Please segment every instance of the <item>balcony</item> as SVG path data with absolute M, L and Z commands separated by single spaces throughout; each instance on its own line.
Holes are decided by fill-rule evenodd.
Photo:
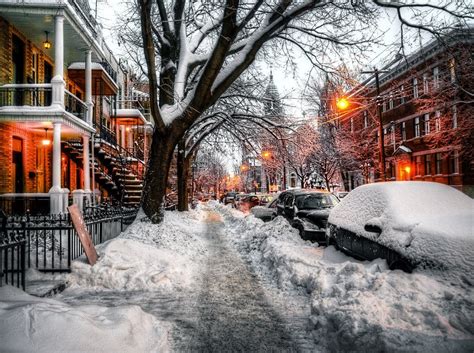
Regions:
M 92 72 L 92 95 L 100 96 L 113 96 L 118 93 L 117 74 L 113 69 L 111 65 L 106 62 L 92 62 L 91 68 Z M 80 87 L 85 91 L 85 62 L 72 62 L 68 68 L 68 78 L 76 83 Z
M 35 120 L 36 115 L 39 120 L 44 120 L 44 114 L 50 115 L 54 113 L 61 114 L 61 108 L 52 110 L 47 108 L 51 107 L 53 93 L 52 84 L 7 84 L 0 87 L 0 114 L 7 117 L 12 116 L 20 116 L 29 120 Z M 86 121 L 87 104 L 67 90 L 64 90 L 64 111 L 81 120 L 82 127 Z

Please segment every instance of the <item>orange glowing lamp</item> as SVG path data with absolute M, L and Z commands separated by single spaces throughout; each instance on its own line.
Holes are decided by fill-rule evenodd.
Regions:
M 262 157 L 265 159 L 269 159 L 271 156 L 271 152 L 269 151 L 263 151 L 262 153 Z
M 410 174 L 411 168 L 408 164 L 404 169 L 407 174 Z
M 346 98 L 342 97 L 342 98 L 337 99 L 336 104 L 337 108 L 341 110 L 344 110 L 348 108 L 349 106 L 349 102 Z
M 241 165 L 240 170 L 243 172 L 248 170 L 248 166 L 244 164 L 245 165 Z
M 45 147 L 50 145 L 51 143 L 51 142 L 48 138 L 48 128 L 45 128 L 45 139 L 44 139 L 41 141 L 43 146 L 45 146 Z

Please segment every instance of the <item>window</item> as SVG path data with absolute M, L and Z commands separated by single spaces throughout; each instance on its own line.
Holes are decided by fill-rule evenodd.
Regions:
M 394 123 L 391 127 L 390 132 L 391 132 L 390 137 L 390 142 L 391 144 L 395 143 L 395 125 Z
M 453 58 L 451 58 L 448 63 L 450 74 L 450 78 L 451 82 L 455 82 L 456 80 L 455 62 L 455 59 Z
M 393 109 L 394 107 L 393 93 L 391 91 L 389 98 L 389 109 Z
M 419 96 L 418 87 L 418 83 L 417 78 L 413 78 L 412 82 L 413 86 L 413 98 L 418 98 Z
M 420 176 L 421 175 L 422 161 L 421 156 L 416 156 L 415 165 L 415 174 L 416 176 Z
M 452 108 L 452 126 L 453 128 L 457 128 L 458 126 L 457 111 L 457 107 L 455 104 Z
M 383 99 L 382 108 L 382 112 L 385 112 L 387 109 L 386 101 L 384 100 Z
M 420 137 L 420 118 L 418 117 L 417 116 L 414 120 L 414 133 L 415 137 Z
M 429 114 L 425 114 L 424 117 L 424 134 L 429 134 L 430 132 L 430 118 Z
M 402 122 L 401 125 L 401 133 L 402 141 L 405 141 L 406 139 L 406 122 Z
M 350 130 L 352 134 L 354 131 L 354 120 L 351 116 L 350 121 Z
M 425 155 L 425 175 L 431 175 L 431 155 Z
M 454 174 L 459 174 L 459 151 L 453 151 L 453 152 L 450 157 L 451 157 L 451 172 Z
M 423 92 L 424 94 L 428 94 L 429 92 L 429 77 L 428 73 L 424 73 L 423 76 Z
M 369 112 L 365 111 L 363 113 L 364 124 L 364 128 L 367 128 L 368 126 L 368 113 Z
M 436 174 L 441 174 L 442 170 L 442 154 L 440 153 L 436 153 L 435 158 L 436 156 L 435 163 L 436 170 Z
M 441 131 L 441 113 L 438 109 L 435 113 L 435 131 L 437 132 Z
M 433 70 L 433 89 L 439 89 L 440 81 L 439 68 L 437 67 L 436 66 Z
M 400 91 L 400 104 L 404 104 L 405 102 L 405 96 L 404 87 L 402 84 L 399 89 Z

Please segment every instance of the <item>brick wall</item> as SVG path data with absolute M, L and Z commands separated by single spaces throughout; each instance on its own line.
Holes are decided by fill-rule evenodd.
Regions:
M 38 192 L 42 191 L 43 185 L 38 185 L 39 178 L 38 175 L 38 149 L 43 149 L 41 142 L 44 138 L 44 134 L 32 132 L 26 129 L 20 124 L 0 124 L 0 139 L 2 142 L 0 145 L 0 193 L 5 193 L 14 192 L 12 176 L 13 176 L 12 153 L 12 141 L 14 137 L 20 138 L 23 143 L 23 167 L 24 173 L 23 177 L 24 183 L 24 192 Z M 46 191 L 48 191 L 51 185 L 51 146 L 47 147 L 46 162 Z

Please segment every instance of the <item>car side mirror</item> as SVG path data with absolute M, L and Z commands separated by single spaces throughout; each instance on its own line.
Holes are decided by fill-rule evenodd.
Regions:
M 382 233 L 382 229 L 379 226 L 371 224 L 367 224 L 364 226 L 364 230 L 368 232 L 377 233 L 379 234 Z

